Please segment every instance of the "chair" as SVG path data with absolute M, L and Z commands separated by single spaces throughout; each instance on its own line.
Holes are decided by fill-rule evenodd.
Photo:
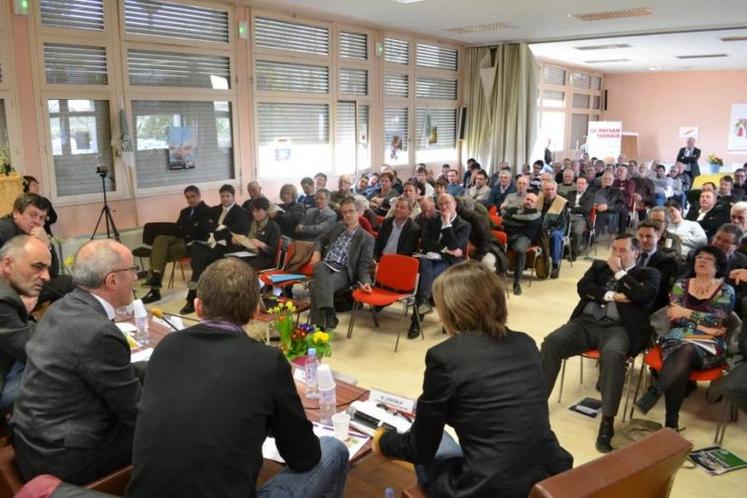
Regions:
M 150 222 L 143 225 L 142 243 L 147 245 L 135 248 L 132 252 L 133 256 L 138 257 L 140 262 L 141 269 L 144 268 L 143 258 L 150 258 L 152 251 L 152 247 L 145 246 L 152 246 L 157 236 L 161 235 L 179 237 L 183 235 L 177 224 L 172 222 Z M 168 289 L 173 287 L 175 269 L 177 262 L 179 263 L 183 280 L 186 280 L 184 272 L 183 263 L 189 260 L 187 256 L 176 260 L 171 260 L 166 263 L 173 263 L 168 285 Z
M 259 277 L 263 284 L 283 288 L 299 283 L 308 284 L 313 273 L 313 266 L 307 262 L 296 271 L 292 272 L 286 271 L 287 264 L 292 258 L 296 250 L 296 243 L 294 240 L 288 247 L 286 251 L 282 267 L 259 272 Z M 271 277 L 275 275 L 287 275 L 290 274 L 302 274 L 307 278 L 301 279 L 287 280 L 282 282 L 274 283 L 272 282 Z
M 596 349 L 590 349 L 578 355 L 580 356 L 580 383 L 583 384 L 583 368 L 584 358 L 598 361 L 600 357 L 600 352 Z M 636 357 L 626 356 L 626 363 L 628 370 L 626 377 L 625 383 L 628 387 L 628 391 L 632 386 L 632 379 L 635 366 Z M 564 383 L 564 379 L 567 359 L 563 359 L 562 362 L 561 373 L 558 397 L 558 403 L 561 403 Z M 626 396 L 625 405 L 623 411 L 623 423 L 626 419 L 625 416 L 627 412 L 627 408 L 629 400 L 629 396 Z
M 507 236 L 506 232 L 498 230 L 492 230 L 491 232 L 493 236 L 496 240 L 502 247 L 504 249 L 504 253 L 507 249 Z
M 596 498 L 625 498 L 633 496 L 637 498 L 665 498 L 669 496 L 676 473 L 694 446 L 671 429 L 664 429 L 626 447 L 539 482 L 530 491 L 529 498 L 591 497 Z
M 597 217 L 596 206 L 593 206 L 589 216 L 588 242 L 587 245 L 587 254 L 591 249 L 593 245 L 594 248 L 594 255 L 597 256 L 596 241 L 596 223 Z
M 562 240 L 562 244 L 561 255 L 565 253 L 565 249 L 568 248 L 568 258 L 569 264 L 572 269 L 573 265 L 574 257 L 573 251 L 573 247 L 571 243 L 571 235 L 572 225 L 569 220 L 566 232 L 563 236 Z M 561 261 L 562 263 L 562 256 Z
M 398 330 L 397 338 L 394 349 L 397 353 L 401 333 L 410 303 L 415 306 L 414 299 L 417 291 L 419 279 L 419 261 L 415 257 L 393 254 L 385 254 L 381 259 L 376 269 L 372 291 L 368 294 L 360 289 L 355 289 L 352 294 L 354 302 L 352 313 L 348 328 L 347 337 L 351 338 L 358 310 L 365 304 L 375 307 L 384 307 L 399 302 L 403 303 L 402 325 Z M 420 320 L 417 312 L 415 312 L 416 320 Z M 378 321 L 374 318 L 374 323 L 378 328 Z M 421 339 L 425 338 L 421 328 Z

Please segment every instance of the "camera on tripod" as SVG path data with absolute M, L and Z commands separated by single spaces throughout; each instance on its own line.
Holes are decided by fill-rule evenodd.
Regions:
M 107 176 L 109 171 L 109 167 L 107 166 L 97 166 L 96 169 L 96 173 L 103 178 Z

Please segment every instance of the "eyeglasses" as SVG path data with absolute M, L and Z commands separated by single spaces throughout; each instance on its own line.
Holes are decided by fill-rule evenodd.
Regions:
M 109 272 L 109 274 L 113 273 L 122 272 L 129 272 L 138 273 L 140 269 L 139 270 L 139 266 L 136 264 L 132 266 L 125 268 L 113 270 Z

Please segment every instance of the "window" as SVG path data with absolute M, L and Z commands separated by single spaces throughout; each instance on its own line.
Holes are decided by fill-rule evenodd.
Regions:
M 152 37 L 178 39 L 191 42 L 196 41 L 226 44 L 230 42 L 228 15 L 228 11 L 180 3 L 172 3 L 155 0 L 124 0 L 124 8 L 125 30 L 129 34 Z
M 254 22 L 255 30 L 254 34 L 255 46 L 259 48 L 265 48 L 322 55 L 329 55 L 329 29 L 322 26 L 315 26 L 261 17 L 257 17 Z
M 311 171 L 328 169 L 332 162 L 332 151 L 329 134 L 330 128 L 328 104 L 259 102 L 257 106 L 258 153 L 259 174 L 263 178 L 297 178 L 307 175 Z
M 416 83 L 416 97 L 421 98 L 451 100 L 457 100 L 457 79 L 449 80 L 425 77 L 418 77 Z
M 457 50 L 424 43 L 418 43 L 416 47 L 416 65 L 420 67 L 442 69 L 452 71 L 457 71 L 458 67 L 457 60 Z
M 369 106 L 358 105 L 354 102 L 343 101 L 337 103 L 335 147 L 335 172 L 340 173 L 355 173 L 357 164 L 358 169 L 368 168 L 370 164 L 370 157 L 368 143 L 368 116 Z
M 58 195 L 63 196 L 97 193 L 101 191 L 101 181 L 96 172 L 96 167 L 106 167 L 109 172 L 106 183 L 107 190 L 115 190 L 115 182 L 111 138 L 109 102 L 104 100 L 75 100 L 56 99 L 47 101 L 51 140 L 51 148 L 55 171 L 55 176 Z
M 574 108 L 583 109 L 588 109 L 590 102 L 590 96 L 586 94 L 579 94 L 573 93 L 573 99 L 572 104 Z
M 384 110 L 384 142 L 385 148 L 384 161 L 390 164 L 398 165 L 409 163 L 408 152 L 408 107 L 386 107 Z
M 39 0 L 42 26 L 54 28 L 67 28 L 92 31 L 103 31 L 105 26 L 104 21 L 104 11 L 103 0 Z
M 543 111 L 540 115 L 540 131 L 539 135 L 543 143 L 550 141 L 550 150 L 555 152 L 564 150 L 564 139 L 565 117 L 565 113 L 561 111 Z
M 47 83 L 54 84 L 99 85 L 108 85 L 106 48 L 102 47 L 96 47 L 56 43 L 44 43 L 44 66 Z
M 582 144 L 586 143 L 586 137 L 588 129 L 589 114 L 583 113 L 573 113 L 571 117 L 570 148 L 577 150 Z
M 384 74 L 384 94 L 387 96 L 407 98 L 409 95 L 409 79 L 407 74 L 389 73 Z
M 384 45 L 384 50 L 385 62 L 405 65 L 409 64 L 409 43 L 406 41 L 393 38 L 385 38 Z
M 542 106 L 547 107 L 565 107 L 565 93 L 562 91 L 548 90 L 544 90 L 542 93 L 543 97 Z
M 230 58 L 226 56 L 215 56 L 196 54 L 134 49 L 129 49 L 127 53 L 129 78 L 130 85 L 145 86 L 159 86 L 226 90 L 230 88 Z
M 327 66 L 319 66 L 285 63 L 259 60 L 256 62 L 255 77 L 258 91 L 269 91 L 314 93 L 325 94 L 329 92 L 329 72 Z
M 364 69 L 359 69 L 341 68 L 339 75 L 339 90 L 342 95 L 351 96 L 349 95 L 362 96 L 368 96 L 368 71 Z
M 368 60 L 368 36 L 364 33 L 360 33 L 341 31 L 339 37 L 339 49 L 341 58 L 351 59 Z
M 543 69 L 543 82 L 546 84 L 558 86 L 566 86 L 566 73 L 565 69 L 553 66 L 545 65 Z
M 139 187 L 146 188 L 224 180 L 233 177 L 233 150 L 231 120 L 231 104 L 225 101 L 209 102 L 185 101 L 146 101 L 136 100 L 131 103 L 135 129 L 133 135 L 136 167 Z
M 457 108 L 443 109 L 425 109 L 417 108 L 416 113 L 416 161 L 420 163 L 454 158 L 456 154 L 456 128 Z

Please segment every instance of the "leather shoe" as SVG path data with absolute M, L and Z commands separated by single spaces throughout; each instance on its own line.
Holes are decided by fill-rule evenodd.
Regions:
M 657 402 L 662 394 L 660 390 L 653 386 L 651 386 L 645 394 L 634 403 L 636 407 L 642 414 L 647 414 L 650 410 Z
M 408 339 L 416 339 L 420 336 L 421 330 L 420 332 L 420 327 L 417 322 L 411 322 L 407 335 Z
M 614 435 L 614 418 L 610 418 L 603 416 L 601 422 L 596 442 L 596 449 L 602 453 L 608 453 L 612 451 L 611 440 Z
M 555 279 L 559 278 L 559 268 L 557 267 L 553 267 L 551 271 L 550 276 L 551 279 Z
M 155 302 L 161 300 L 161 296 L 160 291 L 156 288 L 152 288 L 142 299 L 143 304 L 147 304 Z
M 149 287 L 156 288 L 160 288 L 162 285 L 160 274 L 155 274 L 144 283 L 144 286 Z
M 180 314 L 183 315 L 191 314 L 195 312 L 194 303 L 190 300 L 184 307 L 180 309 Z
M 513 284 L 513 294 L 516 295 L 521 295 L 522 291 L 522 289 L 519 283 L 517 282 Z

